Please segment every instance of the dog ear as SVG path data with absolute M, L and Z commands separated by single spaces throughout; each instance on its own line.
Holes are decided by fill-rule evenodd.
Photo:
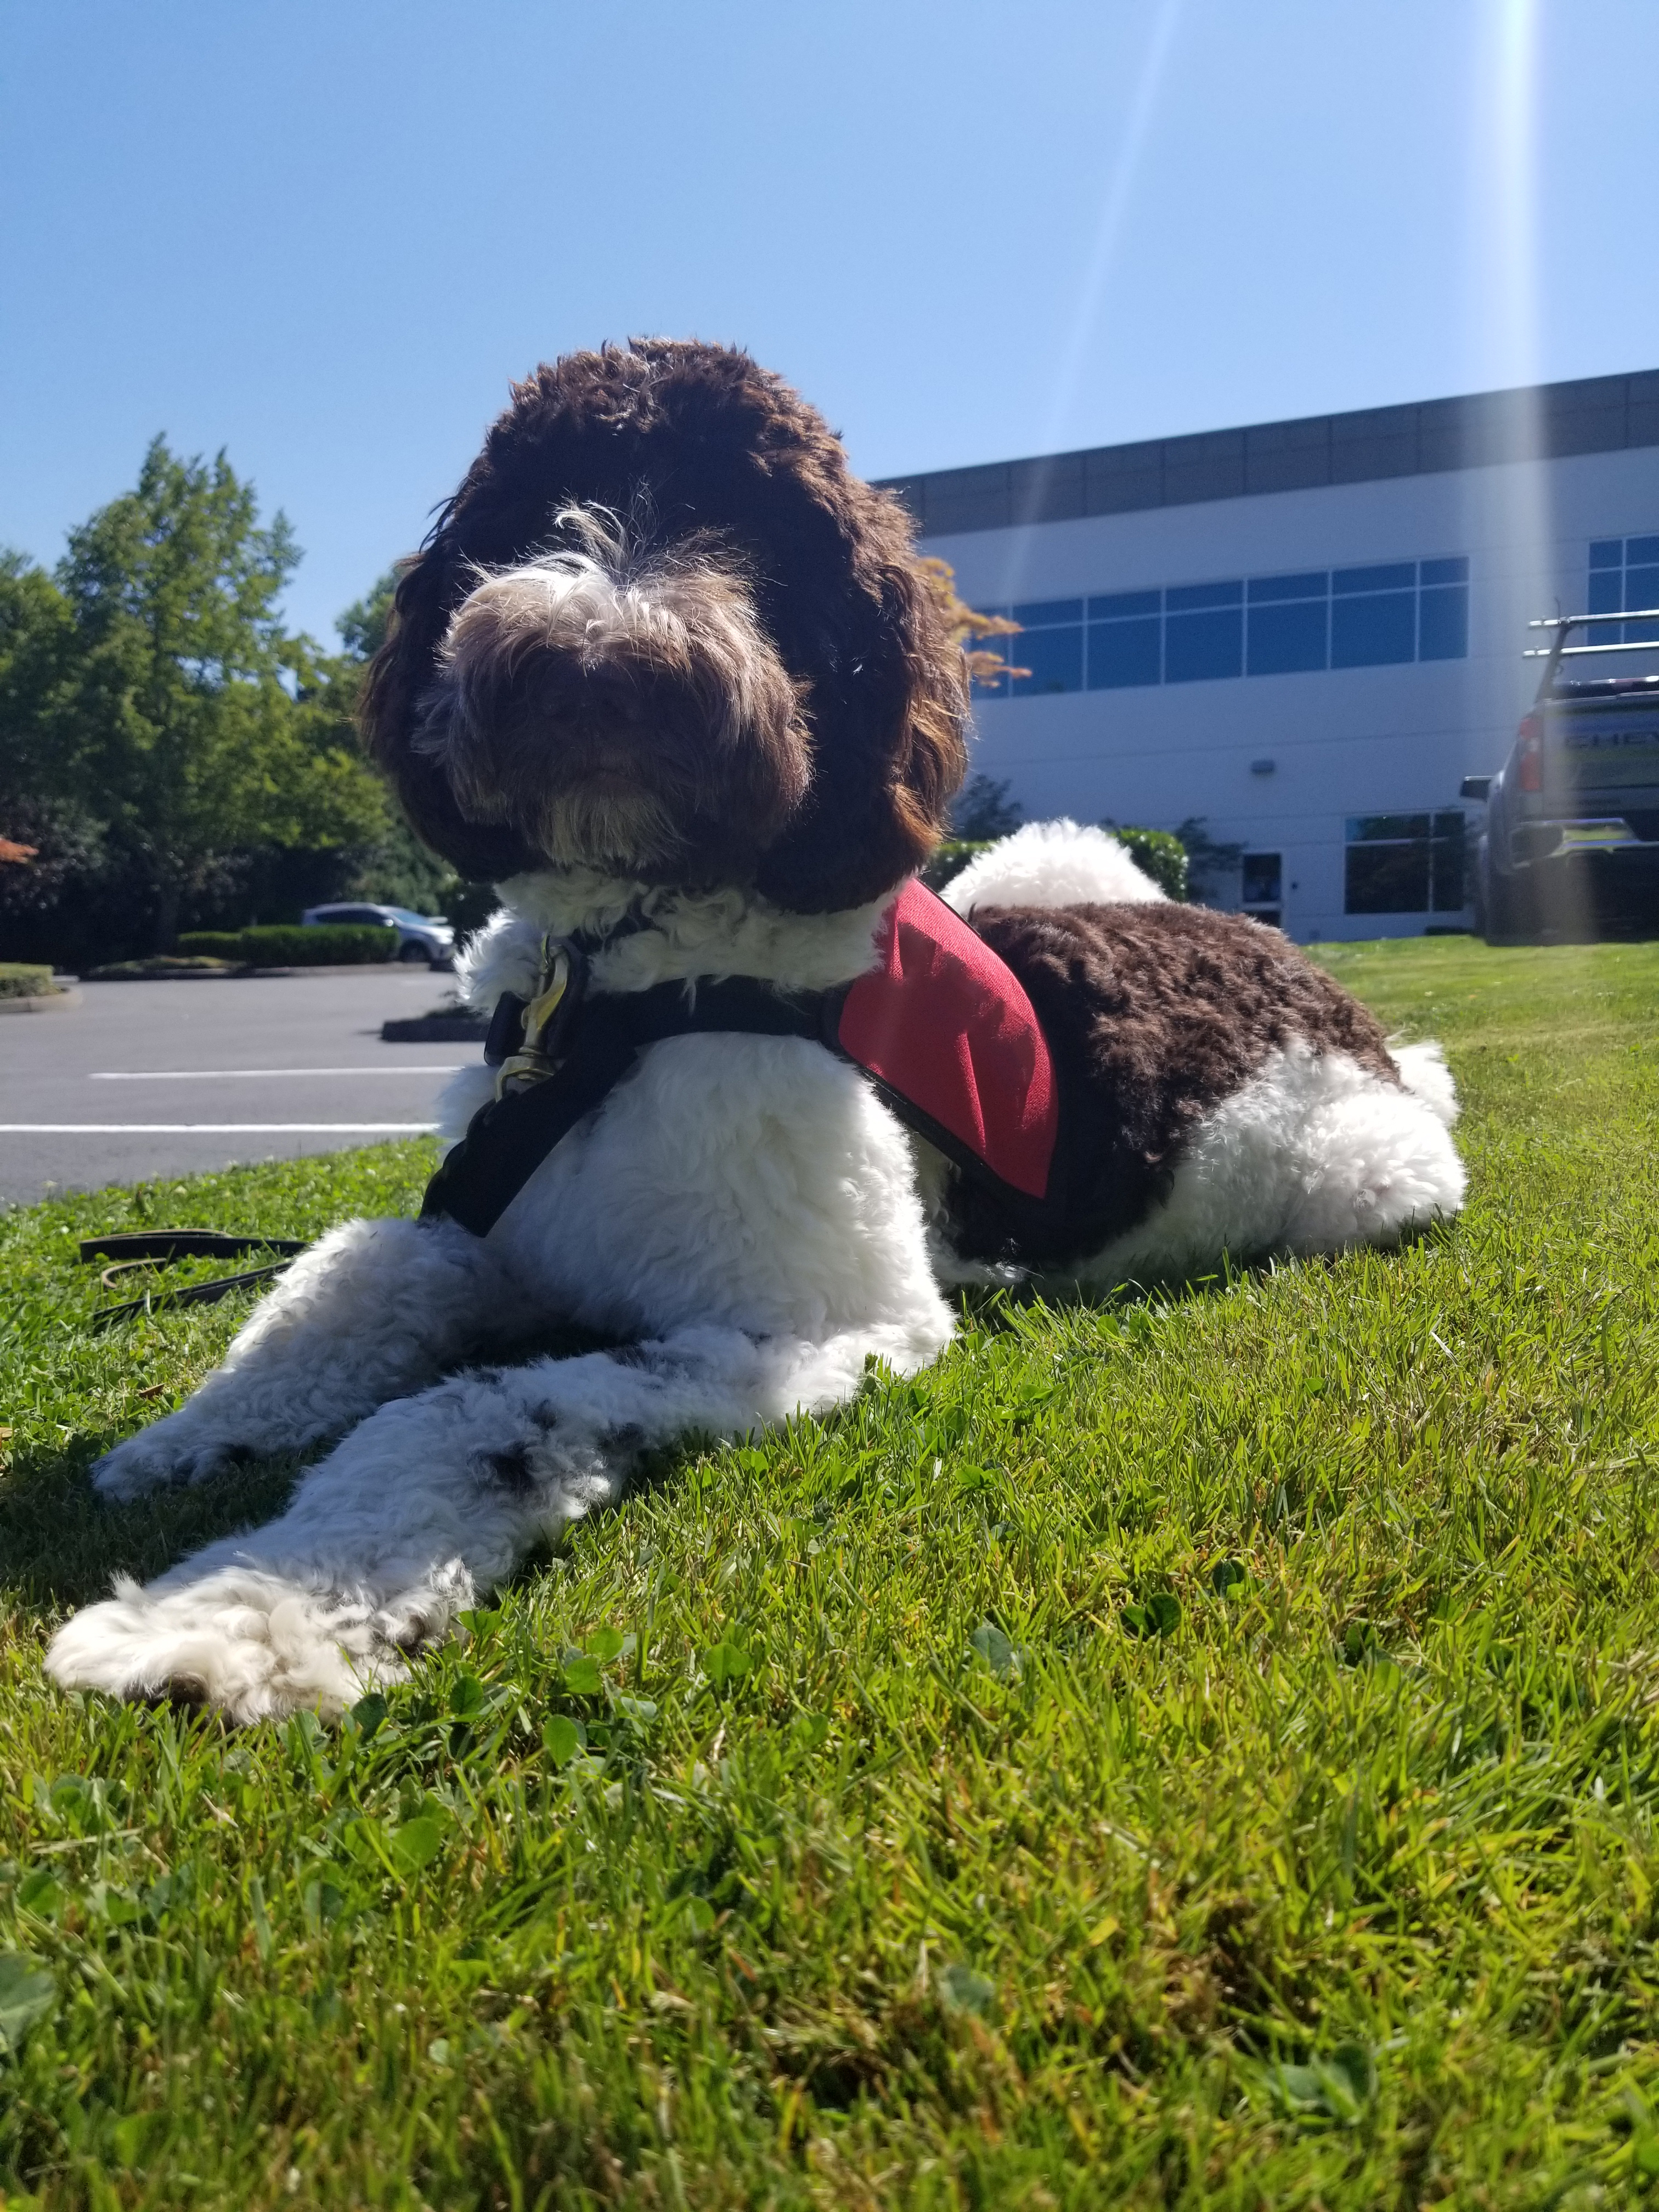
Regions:
M 419 725 L 421 696 L 431 680 L 435 647 L 444 633 L 463 564 L 449 543 L 454 501 L 451 501 L 420 553 L 404 562 L 385 640 L 370 663 L 357 714 L 367 750 L 391 781 L 410 826 L 423 842 L 447 860 L 469 881 L 491 884 L 543 865 L 532 848 L 508 825 L 471 821 L 461 812 L 441 761 L 417 751 L 410 741 Z
M 873 901 L 921 866 L 948 830 L 948 808 L 966 773 L 967 684 L 964 657 L 946 627 L 941 606 L 912 552 L 909 519 L 897 501 L 850 477 L 844 486 L 856 529 L 854 620 L 815 679 L 809 701 L 814 741 L 814 780 L 804 808 L 763 859 L 757 887 L 768 897 L 794 911 L 836 911 Z

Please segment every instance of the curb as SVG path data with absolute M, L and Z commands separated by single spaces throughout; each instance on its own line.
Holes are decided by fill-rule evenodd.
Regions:
M 471 1015 L 459 1015 L 391 1019 L 382 1023 L 380 1040 L 388 1042 L 469 1042 L 483 1041 L 488 1034 L 489 1024 Z
M 235 968 L 232 972 L 235 979 L 251 979 L 319 975 L 409 974 L 417 963 L 392 961 L 340 963 L 309 963 L 283 966 L 255 965 Z
M 302 976 L 407 974 L 414 963 L 390 962 L 263 967 L 238 966 L 228 963 L 220 970 L 180 969 L 174 973 L 104 977 L 92 980 L 112 983 L 192 981 L 234 981 Z
M 0 1016 L 13 1014 L 43 1013 L 57 1010 L 69 1010 L 82 1004 L 81 994 L 76 988 L 65 988 L 49 994 L 0 999 Z

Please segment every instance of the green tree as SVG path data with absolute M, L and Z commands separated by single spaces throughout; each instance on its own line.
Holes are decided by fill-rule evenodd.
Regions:
M 421 843 L 392 801 L 385 835 L 364 857 L 351 882 L 349 896 L 406 906 L 422 912 L 453 914 L 463 887 L 451 866 Z M 368 663 L 384 641 L 398 578 L 397 570 L 389 569 L 336 620 L 343 650 L 329 663 L 333 703 L 354 714 Z
M 222 453 L 212 464 L 176 458 L 159 437 L 146 453 L 137 484 L 73 532 L 55 581 L 73 629 L 67 664 L 5 769 L 5 781 L 39 798 L 67 798 L 97 812 L 111 843 L 139 865 L 153 888 L 154 938 L 159 950 L 172 945 L 182 901 L 227 854 L 258 848 L 327 848 L 371 844 L 385 834 L 390 815 L 383 786 L 356 746 L 349 718 L 355 695 L 309 639 L 286 635 L 276 609 L 299 556 L 283 516 L 262 527 L 252 487 L 239 481 Z
M 970 842 L 988 842 L 1006 836 L 1018 829 L 1024 819 L 1023 805 L 1010 797 L 1011 779 L 994 779 L 984 772 L 971 775 L 951 807 L 951 835 L 955 840 Z
M 42 569 L 18 552 L 0 549 L 0 800 L 12 799 L 40 779 L 52 755 L 56 709 L 73 667 L 76 641 L 73 613 L 64 594 Z
M 360 666 L 370 660 L 385 641 L 398 580 L 398 570 L 394 568 L 385 571 L 368 593 L 338 616 L 336 624 L 347 655 Z

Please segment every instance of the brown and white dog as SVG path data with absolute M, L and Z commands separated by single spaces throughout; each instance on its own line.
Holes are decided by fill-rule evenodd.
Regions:
M 1272 930 L 1165 900 L 1102 832 L 1036 824 L 978 858 L 948 895 L 1023 982 L 1048 1041 L 1060 1095 L 1057 1200 L 1017 1220 L 897 1120 L 860 1072 L 805 1036 L 681 1035 L 649 1045 L 623 1082 L 547 1157 L 485 1237 L 446 1221 L 357 1220 L 335 1231 L 293 1266 L 188 1405 L 107 1455 L 94 1480 L 110 1498 L 203 1479 L 246 1456 L 333 1446 L 304 1477 L 285 1516 L 78 1613 L 58 1632 L 47 1662 L 58 1681 L 134 1695 L 197 1694 L 241 1719 L 341 1703 L 386 1679 L 553 1528 L 622 1491 L 641 1454 L 690 1430 L 732 1435 L 847 1399 L 873 1355 L 902 1374 L 936 1358 L 951 1336 L 951 1285 L 995 1279 L 1086 1287 L 1179 1276 L 1235 1256 L 1386 1242 L 1462 1202 L 1451 1083 L 1431 1046 L 1391 1054 L 1374 1019 Z M 368 685 L 365 732 L 422 836 L 468 875 L 501 883 L 503 908 L 464 963 L 474 1002 L 534 991 L 545 939 L 584 938 L 594 994 L 741 975 L 791 992 L 830 990 L 871 969 L 886 907 L 935 846 L 964 769 L 965 675 L 896 502 L 858 480 L 819 415 L 741 352 L 654 340 L 562 360 L 521 386 L 398 588 L 395 619 Z M 557 1321 L 606 1332 L 623 1349 L 563 1359 L 524 1354 Z M 457 1135 L 489 1091 L 485 1069 L 458 1078 L 445 1113 Z

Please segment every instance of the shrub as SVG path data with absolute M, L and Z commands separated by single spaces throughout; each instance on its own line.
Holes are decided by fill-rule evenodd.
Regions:
M 454 930 L 458 951 L 488 922 L 501 903 L 493 884 L 457 880 L 449 886 L 433 911 L 441 911 Z
M 185 957 L 203 956 L 234 962 L 244 958 L 241 948 L 243 933 L 234 931 L 197 931 L 180 933 L 178 941 L 178 951 Z
M 0 962 L 0 999 L 49 995 L 61 988 L 53 982 L 50 968 L 32 963 Z
M 230 972 L 228 963 L 221 960 L 198 956 L 176 955 L 153 955 L 88 968 L 84 972 L 84 981 L 138 980 L 196 975 L 222 976 Z
M 951 839 L 940 844 L 920 872 L 921 881 L 936 892 L 941 891 L 977 854 L 988 848 L 994 839 L 972 840 Z
M 1179 836 L 1170 831 L 1119 826 L 1109 822 L 1102 825 L 1124 846 L 1138 866 L 1173 900 L 1185 902 L 1190 898 L 1188 853 Z
M 256 965 L 312 965 L 371 963 L 395 959 L 398 941 L 397 930 L 360 925 L 329 925 L 325 926 L 268 926 L 253 927 L 241 933 L 242 957 Z
M 1170 831 L 1119 827 L 1109 821 L 1102 826 L 1127 850 L 1136 865 L 1171 898 L 1183 902 L 1188 898 L 1188 856 L 1181 840 Z M 942 843 L 921 872 L 922 881 L 936 891 L 941 891 L 974 857 L 998 840 L 988 838 L 977 840 L 952 839 Z
M 178 945 L 180 953 L 232 959 L 250 966 L 363 964 L 394 959 L 398 942 L 396 929 L 356 925 L 301 926 L 273 925 L 254 927 L 235 933 L 203 932 L 181 934 Z

